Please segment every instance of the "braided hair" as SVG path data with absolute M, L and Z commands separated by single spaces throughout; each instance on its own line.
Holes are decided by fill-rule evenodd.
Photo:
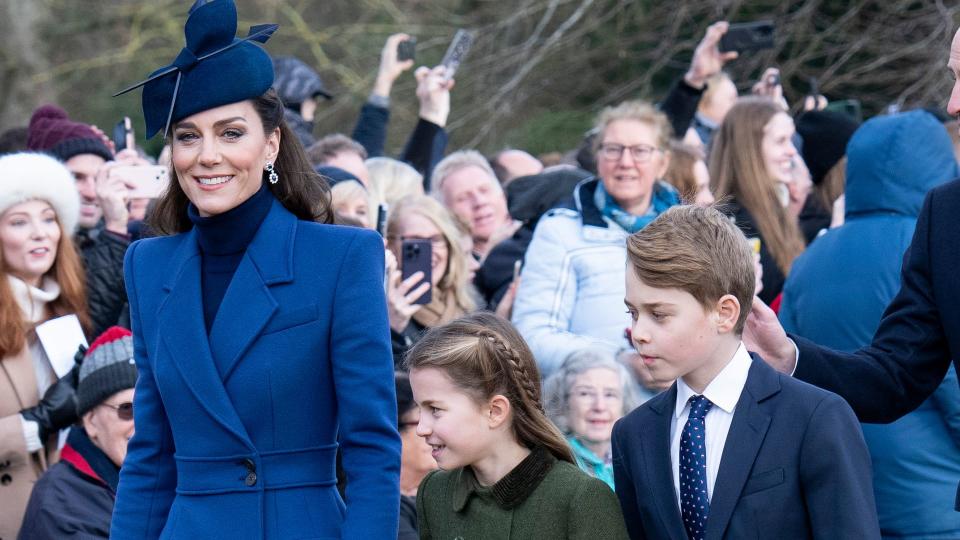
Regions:
M 520 444 L 531 449 L 542 445 L 559 460 L 575 463 L 572 451 L 560 431 L 549 421 L 544 413 L 541 395 L 540 374 L 530 349 L 514 327 L 507 320 L 488 312 L 477 312 L 432 329 L 406 354 L 405 365 L 408 370 L 432 367 L 444 371 L 456 385 L 479 403 L 485 402 L 498 394 L 503 396 L 510 402 L 513 415 L 511 424 L 514 435 Z

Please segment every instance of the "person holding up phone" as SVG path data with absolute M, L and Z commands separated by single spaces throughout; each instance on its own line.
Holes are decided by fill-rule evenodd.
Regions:
M 419 340 L 425 330 L 444 324 L 475 310 L 477 305 L 467 269 L 467 259 L 470 255 L 462 250 L 458 229 L 450 212 L 431 196 L 408 196 L 391 207 L 386 228 L 387 247 L 390 254 L 387 258 L 387 301 L 395 365 L 400 368 L 404 353 Z
M 95 126 L 71 120 L 64 110 L 54 105 L 43 105 L 33 112 L 29 125 L 27 146 L 29 150 L 47 153 L 62 162 L 73 175 L 75 188 L 80 200 L 79 218 L 73 241 L 80 250 L 86 272 L 88 305 L 92 323 L 92 337 L 117 324 L 126 324 L 126 295 L 122 280 L 123 258 L 129 244 L 128 225 L 130 218 L 128 207 L 128 187 L 122 180 L 109 174 L 111 168 L 118 164 L 137 165 L 147 163 L 132 149 L 124 150 L 114 155 L 112 141 Z

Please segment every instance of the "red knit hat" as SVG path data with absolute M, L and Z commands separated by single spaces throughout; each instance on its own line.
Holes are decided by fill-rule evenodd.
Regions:
M 97 155 L 108 161 L 113 159 L 113 155 L 99 134 L 88 125 L 70 120 L 64 110 L 54 105 L 44 105 L 34 111 L 29 124 L 27 146 L 29 150 L 46 152 L 65 162 L 74 156 L 87 153 Z

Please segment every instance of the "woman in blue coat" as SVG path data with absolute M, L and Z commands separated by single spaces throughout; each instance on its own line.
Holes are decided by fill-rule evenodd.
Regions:
M 246 38 L 236 39 L 236 11 L 232 0 L 197 0 L 186 23 L 186 46 L 171 65 L 157 71 L 142 86 L 148 137 L 163 129 L 172 147 L 171 181 L 153 216 L 154 228 L 169 235 L 133 243 L 124 260 L 139 377 L 135 402 L 135 433 L 122 469 L 111 533 L 112 538 L 358 538 L 395 538 L 398 521 L 400 441 L 397 431 L 391 352 L 383 284 L 383 244 L 373 231 L 320 224 L 330 219 L 329 195 L 309 166 L 297 139 L 283 122 L 283 105 L 270 88 L 274 72 L 268 55 L 251 41 L 265 42 L 276 26 L 254 26 Z M 335 457 L 339 443 L 348 484 L 345 505 L 336 489 Z

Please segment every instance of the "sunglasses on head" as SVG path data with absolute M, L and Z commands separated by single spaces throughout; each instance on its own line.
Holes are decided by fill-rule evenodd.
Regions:
M 133 402 L 123 402 L 118 405 L 114 405 L 107 403 L 102 403 L 101 405 L 115 410 L 119 420 L 129 421 L 133 419 Z

